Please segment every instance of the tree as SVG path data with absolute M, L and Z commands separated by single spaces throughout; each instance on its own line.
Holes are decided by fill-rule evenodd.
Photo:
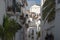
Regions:
M 3 40 L 13 40 L 13 36 L 15 36 L 15 34 L 17 31 L 17 30 L 21 29 L 21 26 L 17 23 L 16 22 L 16 21 L 12 19 L 13 20 L 9 20 L 9 17 L 7 16 L 3 18 L 3 26 L 0 26 L 0 36 L 2 39 Z

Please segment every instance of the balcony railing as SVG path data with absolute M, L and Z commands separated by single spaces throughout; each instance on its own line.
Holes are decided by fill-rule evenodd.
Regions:
M 7 11 L 13 11 L 13 7 L 11 6 L 7 6 Z

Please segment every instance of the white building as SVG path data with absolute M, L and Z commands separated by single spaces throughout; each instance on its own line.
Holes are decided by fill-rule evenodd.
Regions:
M 27 40 L 37 40 L 37 31 L 36 27 L 29 27 L 27 30 Z
M 34 19 L 38 30 L 39 24 L 41 24 L 41 20 L 38 19 L 41 19 L 40 7 L 41 6 L 36 5 L 32 5 L 34 6 L 31 6 L 30 11 L 32 15 L 33 16 L 35 16 L 35 20 L 34 18 L 31 19 L 33 20 Z M 34 23 L 33 22 L 33 24 L 34 24 Z
M 4 24 L 3 23 L 3 18 L 6 13 L 5 8 L 5 1 L 4 0 L 0 0 L 0 25 Z
M 26 33 L 26 28 L 21 22 L 20 16 L 23 12 L 24 15 L 26 12 L 27 1 L 25 0 L 5 0 L 6 8 L 6 12 L 8 16 L 10 16 L 11 19 L 15 19 L 17 23 L 18 22 L 21 26 L 22 24 L 22 29 L 18 30 L 15 35 L 15 40 L 26 40 L 26 36 L 24 35 L 26 35 L 25 31 Z M 24 21 L 23 19 L 22 21 Z
M 55 33 L 54 37 L 55 35 L 55 40 L 60 40 L 60 34 L 59 29 L 60 31 L 59 27 L 60 29 L 60 0 L 56 0 L 56 11 L 55 22 L 55 30 L 57 30 L 53 33 Z
M 52 33 L 52 35 L 54 36 L 54 40 L 60 40 L 60 32 L 59 32 L 59 29 L 60 29 L 60 0 L 53 0 L 53 1 L 49 1 L 49 0 L 47 1 L 47 0 L 45 0 L 45 1 L 44 0 L 41 0 L 41 2 L 42 4 L 41 7 L 43 8 L 41 10 L 42 10 L 42 27 L 41 27 L 42 29 L 41 29 L 41 40 L 45 40 L 46 34 L 50 35 Z M 43 18 L 44 13 L 46 14 L 43 19 Z M 56 8 L 53 10 L 53 8 Z M 48 6 L 50 5 L 51 7 Z M 43 3 L 42 1 L 44 1 Z M 47 3 L 46 5 L 45 3 Z M 54 5 L 54 7 L 52 7 Z M 45 10 L 45 13 L 44 10 Z M 46 10 L 48 10 L 46 11 Z M 51 13 L 51 12 L 53 12 Z M 51 3 L 50 3 L 51 2 Z M 53 3 L 52 3 L 53 2 Z M 56 3 L 56 4 L 55 3 Z M 52 6 L 51 5 L 52 5 Z M 49 9 L 50 8 L 50 9 Z M 47 12 L 48 11 L 48 12 Z
M 27 21 L 30 21 L 29 24 L 29 28 L 27 30 L 27 36 L 27 40 L 40 40 L 40 38 L 38 38 L 38 34 L 36 33 L 40 32 L 41 27 L 40 29 L 41 20 L 38 19 L 41 19 L 40 12 L 40 6 L 36 5 L 32 5 L 34 6 L 31 6 L 30 11 L 30 15 Z M 32 34 L 31 36 L 32 30 L 33 32 L 34 30 L 33 35 Z M 30 34 L 30 37 L 28 37 L 29 36 Z M 27 22 L 27 23 L 28 23 L 29 22 Z
M 13 4 L 13 0 L 5 0 L 6 6 L 12 6 Z
M 17 0 L 0 0 L 0 25 L 2 25 L 3 24 L 3 18 L 5 14 L 8 14 L 9 17 L 13 19 L 17 20 L 18 23 L 20 22 L 20 18 L 19 17 L 20 17 L 20 14 L 22 14 L 22 12 L 25 13 L 26 10 L 25 9 L 27 3 L 26 0 L 20 0 L 21 3 L 20 5 L 21 5 L 21 8 L 17 8 L 20 9 L 19 11 L 21 11 L 21 12 L 18 12 L 14 9 L 15 10 L 15 13 L 13 12 L 13 9 L 16 5 L 14 6 L 14 5 L 16 2 L 17 1 L 17 3 L 19 3 L 19 0 L 18 1 Z M 18 32 L 17 31 L 15 36 L 15 40 L 23 40 L 23 38 L 22 35 L 24 35 L 24 40 L 27 40 L 25 39 L 26 38 L 24 34 L 21 34 L 26 31 L 23 31 L 23 29 L 20 30 L 18 30 Z M 23 4 L 24 4 L 24 5 Z M 13 6 L 14 6 L 14 7 Z M 20 6 L 19 6 L 20 7 Z M 24 27 L 25 27 L 25 26 Z
M 4 0 L 0 0 L 0 25 L 3 25 L 3 20 L 4 16 L 6 13 L 5 8 L 5 4 Z M 0 39 L 1 40 L 1 36 Z
M 36 14 L 40 14 L 40 6 L 36 5 L 34 5 L 30 7 L 30 12 L 35 12 Z

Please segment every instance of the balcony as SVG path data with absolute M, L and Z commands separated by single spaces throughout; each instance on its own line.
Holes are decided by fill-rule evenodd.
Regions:
M 13 11 L 13 7 L 11 6 L 7 6 L 7 10 L 5 11 Z
M 6 13 L 9 17 L 14 15 L 15 14 L 11 11 L 7 11 Z

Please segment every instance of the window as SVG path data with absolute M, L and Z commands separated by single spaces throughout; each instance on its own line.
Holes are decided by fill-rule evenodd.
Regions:
M 12 6 L 7 6 L 7 11 L 13 11 L 13 10 Z
M 32 30 L 32 35 L 34 35 L 34 30 Z
M 58 3 L 60 3 L 60 0 L 58 0 Z
M 30 35 L 27 36 L 30 38 Z
M 26 17 L 28 17 L 28 14 L 26 14 Z
M 34 37 L 31 38 L 34 39 Z

